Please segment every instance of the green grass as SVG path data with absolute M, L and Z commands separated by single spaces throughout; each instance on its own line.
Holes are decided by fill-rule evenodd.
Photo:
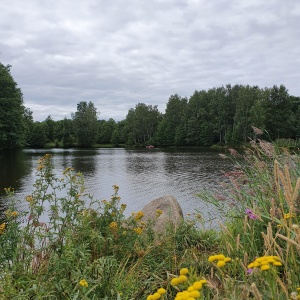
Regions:
M 111 198 L 104 201 L 94 199 L 85 189 L 83 175 L 68 167 L 61 176 L 54 175 L 50 154 L 40 159 L 32 194 L 27 196 L 28 211 L 20 212 L 15 209 L 13 192 L 7 189 L 8 201 L 13 204 L 0 222 L 0 299 L 152 299 L 300 299 L 300 215 L 300 179 L 299 156 L 290 154 L 268 142 L 260 141 L 241 154 L 235 154 L 236 169 L 225 174 L 229 181 L 220 188 L 224 193 L 225 201 L 207 191 L 202 191 L 201 198 L 215 205 L 227 220 L 216 229 L 205 229 L 200 218 L 187 218 L 179 227 L 167 226 L 167 234 L 157 239 L 152 229 L 152 223 L 144 223 L 141 212 L 134 212 L 130 218 L 124 218 L 125 206 L 118 195 L 118 186 L 113 185 Z M 46 225 L 42 220 L 45 214 L 50 217 Z

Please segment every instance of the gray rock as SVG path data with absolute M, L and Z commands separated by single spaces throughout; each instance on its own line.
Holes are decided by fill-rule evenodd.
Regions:
M 167 227 L 170 224 L 175 227 L 179 225 L 183 220 L 183 214 L 181 206 L 178 202 L 173 196 L 169 195 L 165 195 L 157 199 L 154 199 L 143 208 L 142 211 L 144 215 L 142 219 L 145 222 L 150 221 L 154 223 L 153 228 L 156 235 L 164 235 Z M 160 211 L 161 213 L 158 217 L 158 215 Z

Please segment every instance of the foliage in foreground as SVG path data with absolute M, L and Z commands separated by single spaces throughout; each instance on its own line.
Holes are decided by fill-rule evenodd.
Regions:
M 110 200 L 96 200 L 85 191 L 82 176 L 69 168 L 65 170 L 62 179 L 53 174 L 50 155 L 39 160 L 38 177 L 32 195 L 27 196 L 29 212 L 24 214 L 27 223 L 21 226 L 22 214 L 13 208 L 7 211 L 5 223 L 0 221 L 0 264 L 2 272 L 0 276 L 0 299 L 177 299 L 300 299 L 300 227 L 299 220 L 300 191 L 299 157 L 277 149 L 270 143 L 258 140 L 237 161 L 237 169 L 225 174 L 231 180 L 224 190 L 228 191 L 227 200 L 221 199 L 206 192 L 201 196 L 216 205 L 221 212 L 226 212 L 227 222 L 220 225 L 220 230 L 204 229 L 192 220 L 187 220 L 177 228 L 169 227 L 165 236 L 157 237 L 153 231 L 150 223 L 143 223 L 142 212 L 133 213 L 128 219 L 124 216 L 125 205 L 120 203 L 117 186 L 113 186 L 114 192 Z

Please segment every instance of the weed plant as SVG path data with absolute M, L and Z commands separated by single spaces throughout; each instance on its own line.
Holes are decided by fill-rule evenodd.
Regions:
M 162 299 L 190 300 L 199 299 L 300 299 L 300 195 L 299 157 L 258 138 L 243 154 L 231 151 L 236 163 L 236 169 L 224 174 L 228 179 L 222 187 L 223 199 L 204 190 L 200 198 L 214 204 L 226 217 L 226 222 L 220 223 L 218 229 L 208 229 L 197 221 L 202 217 L 195 212 L 196 217 L 186 219 L 178 226 L 166 225 L 166 234 L 158 236 L 152 229 L 155 221 L 143 222 L 143 212 L 133 212 L 129 219 L 124 216 L 126 205 L 121 203 L 117 185 L 113 185 L 111 200 L 97 200 L 85 190 L 83 176 L 68 167 L 61 176 L 54 175 L 50 154 L 40 159 L 32 194 L 27 196 L 28 211 L 18 212 L 14 203 L 12 190 L 6 189 L 12 205 L 5 213 L 5 218 L 0 221 L 0 299 L 145 299 L 149 300 Z M 161 212 L 157 211 L 156 218 L 160 218 Z

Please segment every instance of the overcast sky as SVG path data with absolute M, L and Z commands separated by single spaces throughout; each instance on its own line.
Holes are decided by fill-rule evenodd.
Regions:
M 300 0 L 150 0 L 71 0 L 48 1 L 38 0 L 0 0 L 0 63 L 12 65 L 12 75 L 23 92 L 25 106 L 33 111 L 34 120 L 43 122 L 49 114 L 55 120 L 71 117 L 71 113 L 76 111 L 78 101 L 92 101 L 100 114 L 99 119 L 112 118 L 117 121 L 125 119 L 128 110 L 140 102 L 150 105 L 158 105 L 159 111 L 164 112 L 169 97 L 176 93 L 183 97 L 190 97 L 195 90 L 208 89 L 228 84 L 242 84 L 257 85 L 261 88 L 284 84 L 291 95 L 300 96 Z

